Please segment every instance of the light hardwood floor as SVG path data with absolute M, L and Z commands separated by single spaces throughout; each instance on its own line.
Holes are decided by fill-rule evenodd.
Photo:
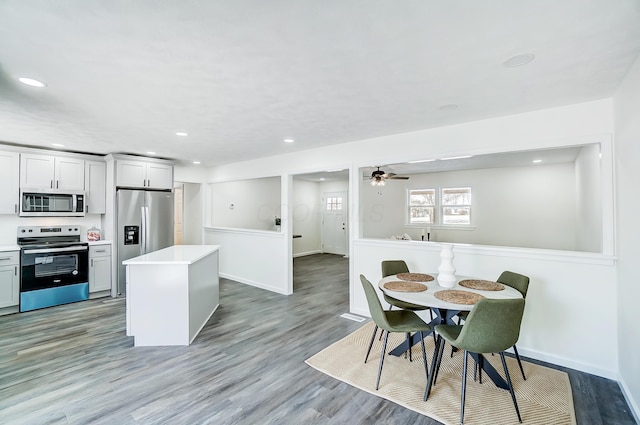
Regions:
M 125 335 L 124 303 L 122 299 L 93 300 L 0 318 L 0 424 L 381 424 L 437 424 L 433 420 L 337 381 L 307 366 L 304 360 L 362 325 L 338 316 L 348 310 L 348 261 L 340 256 L 320 254 L 294 259 L 294 295 L 283 296 L 227 280 L 221 279 L 221 306 L 190 347 L 133 347 L 133 340 Z M 579 424 L 635 424 L 616 382 L 569 370 Z

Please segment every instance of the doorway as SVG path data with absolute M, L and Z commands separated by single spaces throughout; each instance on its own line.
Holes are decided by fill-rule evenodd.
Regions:
M 346 192 L 324 192 L 322 199 L 323 210 L 322 217 L 322 252 L 327 253 L 336 254 L 346 256 L 347 252 L 347 245 L 348 205 Z

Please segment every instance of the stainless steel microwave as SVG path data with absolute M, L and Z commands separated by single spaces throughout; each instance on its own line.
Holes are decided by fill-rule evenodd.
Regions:
M 20 192 L 20 210 L 19 215 L 24 217 L 43 216 L 85 216 L 85 193 L 81 191 L 59 191 L 32 189 L 22 189 Z

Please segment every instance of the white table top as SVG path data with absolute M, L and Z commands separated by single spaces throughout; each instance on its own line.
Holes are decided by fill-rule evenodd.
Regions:
M 438 285 L 437 278 L 437 273 L 426 273 L 434 277 L 434 280 L 429 282 L 418 282 L 424 284 L 429 288 L 425 291 L 419 292 L 402 292 L 389 290 L 383 287 L 386 282 L 399 280 L 396 275 L 389 276 L 380 280 L 378 286 L 384 293 L 396 299 L 416 304 L 430 307 L 450 310 L 469 311 L 473 308 L 473 305 L 458 304 L 440 300 L 434 296 L 435 292 L 443 290 L 461 290 L 480 294 L 491 299 L 503 299 L 522 298 L 522 294 L 517 290 L 504 284 L 504 289 L 499 291 L 490 291 L 476 290 L 460 286 L 457 282 L 467 279 L 478 279 L 472 277 L 456 275 L 456 282 L 453 288 L 446 288 Z
M 123 261 L 122 264 L 127 265 L 142 265 L 165 264 L 191 264 L 218 250 L 221 245 L 176 245 L 146 254 Z

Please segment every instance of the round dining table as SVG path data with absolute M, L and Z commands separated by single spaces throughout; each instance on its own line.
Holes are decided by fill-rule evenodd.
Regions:
M 461 311 L 470 311 L 475 303 L 469 304 L 461 304 L 444 300 L 436 296 L 436 292 L 453 290 L 467 292 L 491 299 L 505 299 L 522 298 L 522 294 L 514 288 L 503 284 L 498 284 L 499 290 L 486 290 L 474 289 L 460 285 L 464 281 L 479 281 L 486 283 L 492 282 L 472 277 L 456 275 L 454 287 L 443 287 L 438 284 L 437 273 L 408 273 L 413 280 L 409 281 L 402 279 L 403 275 L 391 275 L 380 280 L 378 286 L 381 291 L 388 296 L 396 299 L 430 308 L 435 316 L 429 324 L 432 331 L 423 333 L 425 337 L 431 334 L 437 324 L 458 324 L 453 320 Z M 487 376 L 500 388 L 509 389 L 506 381 L 488 361 L 484 361 L 482 353 L 470 353 L 478 363 Z M 416 333 L 388 353 L 399 357 L 412 346 L 420 341 L 420 334 Z M 435 355 L 440 347 L 436 347 L 430 373 L 426 396 L 430 391 L 435 370 Z M 388 289 L 394 284 L 403 290 Z M 478 296 L 461 293 L 472 298 Z M 407 282 L 406 287 L 402 287 L 402 282 Z M 433 280 L 427 280 L 428 276 L 433 277 Z M 423 276 L 424 280 L 415 280 Z M 427 286 L 425 290 L 422 286 Z

